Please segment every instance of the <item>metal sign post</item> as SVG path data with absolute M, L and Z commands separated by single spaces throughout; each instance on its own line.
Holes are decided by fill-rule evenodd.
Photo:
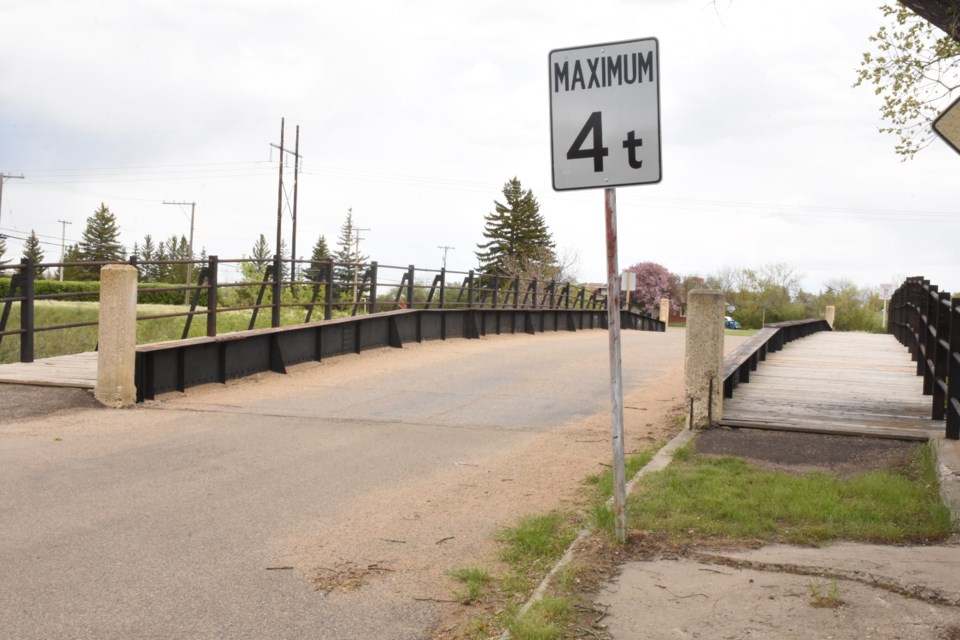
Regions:
M 607 247 L 607 319 L 610 347 L 610 403 L 612 407 L 614 532 L 618 542 L 627 542 L 627 496 L 623 433 L 623 377 L 620 359 L 620 273 L 617 267 L 617 193 L 614 187 L 659 182 L 661 177 L 660 146 L 660 46 L 656 38 L 643 39 L 554 50 L 550 52 L 550 144 L 553 173 L 553 187 L 556 191 L 603 188 Z
M 621 350 L 620 301 L 620 282 L 618 266 L 618 245 L 616 211 L 616 188 L 604 189 L 605 205 L 606 256 L 608 285 L 608 333 L 611 388 L 613 465 L 615 526 L 615 536 L 618 541 L 626 542 L 626 494 L 623 407 L 623 396 Z
M 604 187 L 605 201 L 606 262 L 608 293 L 608 316 L 611 388 L 615 530 L 616 540 L 626 542 L 626 497 L 620 317 L 620 279 L 618 257 L 615 187 L 659 182 L 661 178 L 661 156 L 659 106 L 659 43 L 654 37 L 636 40 L 553 50 L 549 56 L 550 103 L 553 188 L 558 191 Z

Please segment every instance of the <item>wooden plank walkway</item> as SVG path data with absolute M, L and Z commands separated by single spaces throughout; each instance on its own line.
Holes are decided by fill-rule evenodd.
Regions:
M 77 354 L 40 359 L 32 363 L 14 363 L 0 365 L 0 383 L 85 388 L 93 389 L 96 385 L 98 352 L 86 352 Z
M 732 399 L 724 399 L 721 426 L 745 427 L 921 440 L 936 437 L 943 430 L 943 423 L 930 420 L 930 398 L 922 395 L 922 378 L 916 375 L 916 366 L 905 349 L 890 335 L 875 334 L 822 332 L 790 343 L 782 350 L 769 355 L 751 375 L 750 382 L 736 386 Z

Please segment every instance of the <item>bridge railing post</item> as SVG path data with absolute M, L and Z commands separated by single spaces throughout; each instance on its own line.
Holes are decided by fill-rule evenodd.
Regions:
M 939 295 L 938 286 L 928 284 L 924 289 L 924 296 L 926 308 L 925 321 L 925 329 L 921 337 L 922 355 L 923 395 L 933 395 L 934 378 L 935 372 L 933 366 L 936 348 L 936 333 Z
M 99 309 L 97 381 L 93 396 L 104 405 L 116 408 L 133 405 L 136 399 L 135 374 L 137 284 L 137 268 L 127 264 L 111 264 L 103 267 L 100 273 L 100 302 Z
M 950 350 L 948 373 L 949 378 L 947 395 L 946 438 L 954 440 L 960 440 L 960 298 L 955 298 L 951 300 L 949 342 L 949 352 Z
M 467 302 L 467 309 L 473 309 L 474 289 L 474 270 L 471 269 L 468 273 Z
M 24 257 L 21 261 L 21 281 L 24 299 L 21 303 L 20 310 L 21 317 L 20 324 L 21 332 L 20 351 L 20 363 L 30 363 L 34 362 L 35 285 L 35 269 L 33 263 Z
M 368 308 L 371 315 L 377 313 L 377 288 L 378 266 L 378 261 L 372 261 L 370 265 L 370 276 L 369 293 L 370 299 Z
M 208 337 L 213 337 L 217 335 L 218 305 L 218 256 L 212 255 L 208 257 L 208 285 L 206 307 L 207 305 L 207 329 L 206 333 Z
M 333 315 L 334 285 L 334 266 L 332 260 L 327 260 L 324 264 L 324 272 L 323 276 L 324 282 L 324 320 L 331 320 Z
M 687 418 L 687 428 L 692 429 L 705 429 L 716 425 L 722 417 L 723 377 L 724 310 L 725 306 L 724 295 L 721 291 L 699 289 L 689 292 L 686 335 L 685 366 L 685 391 Z
M 408 275 L 406 296 L 407 308 L 412 310 L 414 307 L 414 288 L 415 266 L 412 264 L 408 266 Z
M 442 267 L 439 275 L 440 279 L 439 284 L 439 308 L 443 309 L 445 305 L 446 276 L 446 269 Z
M 937 309 L 936 313 L 935 336 L 933 336 L 932 345 L 933 352 L 932 357 L 934 369 L 932 390 L 932 420 L 943 420 L 945 416 L 947 395 L 945 391 L 949 380 L 948 371 L 950 355 L 949 341 L 951 314 L 951 297 L 949 292 L 939 292 L 935 305 Z
M 271 317 L 271 327 L 275 328 L 281 326 L 281 309 L 280 305 L 281 301 L 282 277 L 282 258 L 280 254 L 275 254 L 274 259 L 273 279 L 271 287 L 272 294 Z

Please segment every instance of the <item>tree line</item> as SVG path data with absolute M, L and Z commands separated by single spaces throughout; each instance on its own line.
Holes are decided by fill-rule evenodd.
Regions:
M 673 311 L 685 314 L 688 293 L 694 289 L 705 288 L 723 291 L 728 307 L 728 314 L 746 328 L 759 328 L 768 323 L 822 317 L 827 306 L 834 306 L 836 310 L 835 330 L 882 332 L 882 305 L 878 287 L 860 287 L 848 279 L 840 278 L 826 282 L 818 294 L 803 290 L 801 274 L 785 263 L 772 263 L 757 268 L 725 267 L 706 275 L 676 275 L 658 263 L 644 262 L 633 265 L 626 270 L 637 273 L 637 288 L 630 293 L 633 303 L 650 315 L 658 313 L 661 298 L 670 298 Z

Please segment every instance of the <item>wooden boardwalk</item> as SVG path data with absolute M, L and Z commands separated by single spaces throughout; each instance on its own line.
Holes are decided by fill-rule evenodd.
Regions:
M 724 399 L 721 426 L 731 426 L 923 440 L 936 437 L 943 431 L 943 423 L 930 420 L 930 398 L 922 395 L 922 378 L 916 375 L 916 363 L 912 362 L 908 352 L 890 335 L 822 332 L 789 343 L 783 350 L 769 355 L 750 376 L 750 382 L 736 386 L 732 399 Z
M 0 365 L 0 383 L 4 383 L 83 388 L 93 389 L 96 385 L 98 352 L 86 352 L 84 353 L 40 359 L 32 363 L 14 363 Z

